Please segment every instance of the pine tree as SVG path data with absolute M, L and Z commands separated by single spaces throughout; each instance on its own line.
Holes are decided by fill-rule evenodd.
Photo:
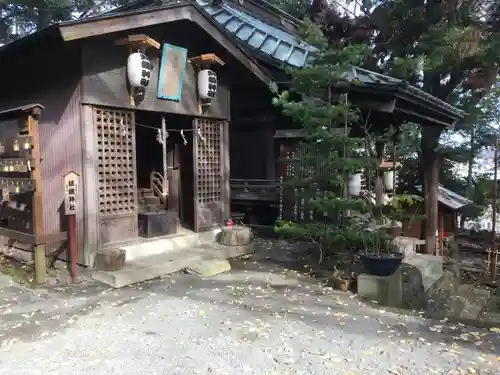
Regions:
M 366 239 L 366 233 L 360 230 L 360 214 L 372 212 L 367 200 L 359 198 L 349 198 L 346 193 L 349 179 L 352 174 L 364 170 L 376 168 L 377 164 L 376 158 L 366 154 L 366 138 L 349 137 L 347 129 L 362 123 L 359 111 L 349 103 L 349 98 L 345 91 L 338 89 L 352 83 L 346 81 L 345 72 L 354 65 L 358 64 L 366 57 L 367 47 L 362 45 L 350 46 L 340 49 L 330 47 L 320 30 L 311 23 L 307 23 L 306 38 L 319 49 L 310 65 L 301 69 L 290 69 L 291 83 L 289 91 L 277 93 L 274 104 L 282 108 L 285 115 L 289 116 L 301 127 L 304 138 L 299 147 L 301 151 L 294 160 L 296 174 L 294 178 L 284 182 L 285 188 L 294 189 L 308 211 L 304 219 L 297 222 L 281 222 L 277 228 L 285 234 L 307 239 L 319 245 L 322 253 L 333 249 L 338 252 L 344 248 L 361 246 L 359 242 Z M 348 215 L 348 211 L 357 214 Z
M 358 10 L 354 12 L 341 2 L 322 0 L 312 0 L 308 5 L 307 16 L 321 27 L 330 44 L 340 48 L 361 42 L 370 45 L 371 53 L 364 66 L 369 69 L 401 78 L 444 101 L 454 105 L 460 105 L 465 109 L 473 108 L 487 95 L 498 79 L 500 54 L 500 2 L 491 1 L 417 0 L 413 1 L 391 0 L 355 0 L 349 3 Z M 437 184 L 439 180 L 440 160 L 439 140 L 443 132 L 439 127 L 423 126 L 421 130 L 421 155 L 426 155 L 420 161 L 424 179 L 426 216 L 426 252 L 433 253 L 435 249 L 435 235 L 437 228 Z M 279 6 L 294 9 L 303 4 L 302 0 L 274 0 Z
M 7 43 L 47 27 L 58 22 L 70 20 L 78 17 L 83 14 L 91 15 L 95 15 L 102 11 L 111 9 L 117 6 L 123 5 L 129 2 L 128 0 L 13 0 L 0 0 L 0 45 Z

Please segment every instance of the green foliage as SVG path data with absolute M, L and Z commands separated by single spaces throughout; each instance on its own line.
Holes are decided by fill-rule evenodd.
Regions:
M 422 204 L 424 200 L 422 196 L 413 194 L 398 194 L 389 201 L 383 208 L 383 215 L 391 220 L 396 220 L 402 223 L 406 223 L 425 218 L 425 215 L 418 215 L 417 213 Z
M 393 209 L 399 211 L 409 207 L 413 206 L 422 202 L 423 198 L 422 197 L 418 195 L 408 194 L 399 194 L 391 199 L 388 204 L 387 206 L 388 206 Z
M 330 48 L 318 27 L 311 23 L 306 23 L 304 35 L 320 49 L 311 65 L 301 69 L 290 69 L 291 83 L 289 90 L 280 92 L 274 84 L 271 88 L 276 94 L 274 104 L 282 109 L 284 114 L 291 117 L 302 129 L 305 138 L 299 147 L 300 151 L 293 161 L 296 173 L 295 178 L 283 182 L 289 187 L 296 189 L 298 196 L 312 212 L 314 217 L 325 214 L 328 218 L 321 222 L 311 222 L 307 220 L 299 223 L 291 222 L 279 222 L 276 228 L 278 232 L 284 235 L 308 240 L 318 244 L 328 254 L 350 249 L 362 249 L 367 239 L 376 236 L 375 232 L 370 234 L 365 233 L 367 227 L 360 224 L 360 215 L 372 212 L 367 200 L 346 198 L 348 179 L 354 173 L 364 169 L 377 167 L 377 160 L 366 154 L 365 147 L 367 139 L 348 137 L 347 128 L 362 123 L 359 110 L 351 106 L 347 94 L 342 93 L 342 87 L 350 83 L 345 81 L 344 72 L 353 65 L 361 63 L 366 56 L 367 47 L 362 45 L 348 46 L 342 49 Z M 352 216 L 344 215 L 348 210 L 352 212 Z
M 481 154 L 490 147 L 488 143 L 491 133 L 498 133 L 500 115 L 499 111 L 498 64 L 500 60 L 500 3 L 471 1 L 425 1 L 379 0 L 347 1 L 359 12 L 346 11 L 345 3 L 325 0 L 312 0 L 304 13 L 304 1 L 294 0 L 274 0 L 275 4 L 286 10 L 302 9 L 295 16 L 314 19 L 320 24 L 329 44 L 340 48 L 358 43 L 370 46 L 370 58 L 366 59 L 364 67 L 404 79 L 448 103 L 464 109 L 469 115 L 454 128 L 442 134 L 436 156 L 443 160 L 440 170 L 440 182 L 446 187 L 473 200 L 476 208 L 469 210 L 471 217 L 481 213 L 485 197 L 476 186 L 480 178 L 477 169 Z M 421 149 L 424 145 L 438 145 L 435 135 L 429 136 L 421 142 L 420 126 L 413 129 L 407 126 L 405 130 L 407 143 L 399 153 L 404 159 L 399 188 L 407 190 L 422 184 Z M 468 174 L 464 177 L 456 173 L 458 165 L 465 166 Z
M 0 45 L 19 38 L 23 36 L 47 27 L 54 23 L 73 19 L 83 13 L 92 10 L 94 14 L 118 6 L 126 4 L 128 0 L 107 0 L 103 1 L 95 0 L 26 0 L 0 1 Z M 13 30 L 18 30 L 17 34 L 13 33 Z

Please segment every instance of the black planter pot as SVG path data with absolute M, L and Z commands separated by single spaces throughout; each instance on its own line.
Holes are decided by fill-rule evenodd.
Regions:
M 394 252 L 386 254 L 360 254 L 360 261 L 364 268 L 369 274 L 377 276 L 389 276 L 395 273 L 398 268 L 400 267 L 401 263 L 404 258 L 404 254 L 397 252 Z

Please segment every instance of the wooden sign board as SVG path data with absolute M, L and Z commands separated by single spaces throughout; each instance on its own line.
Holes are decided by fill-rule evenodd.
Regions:
M 74 215 L 77 213 L 78 205 L 77 194 L 79 186 L 79 175 L 74 172 L 68 172 L 64 177 L 64 199 L 65 215 Z
M 28 192 L 33 191 L 35 187 L 35 183 L 33 179 L 25 178 L 12 178 L 0 177 L 0 188 L 2 189 L 6 188 L 9 189 L 9 192 L 18 194 L 19 193 Z
M 2 188 L 2 202 L 9 202 L 10 200 L 10 193 L 8 188 Z
M 159 73 L 159 77 L 157 93 L 157 97 L 161 99 L 172 100 L 179 101 L 181 97 L 184 77 L 186 68 L 187 58 L 187 49 L 180 47 L 167 44 L 164 44 L 162 50 L 162 54 Z

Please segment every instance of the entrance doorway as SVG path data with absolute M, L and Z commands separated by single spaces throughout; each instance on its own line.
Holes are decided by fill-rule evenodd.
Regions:
M 155 112 L 136 111 L 136 159 L 138 202 L 139 213 L 156 209 L 166 209 L 170 211 L 177 211 L 181 226 L 188 229 L 194 229 L 193 180 L 193 144 L 192 119 L 186 116 L 159 113 Z M 166 191 L 163 191 L 163 153 L 162 144 L 158 141 L 163 117 L 165 117 L 168 136 L 167 141 L 167 178 L 168 182 Z

